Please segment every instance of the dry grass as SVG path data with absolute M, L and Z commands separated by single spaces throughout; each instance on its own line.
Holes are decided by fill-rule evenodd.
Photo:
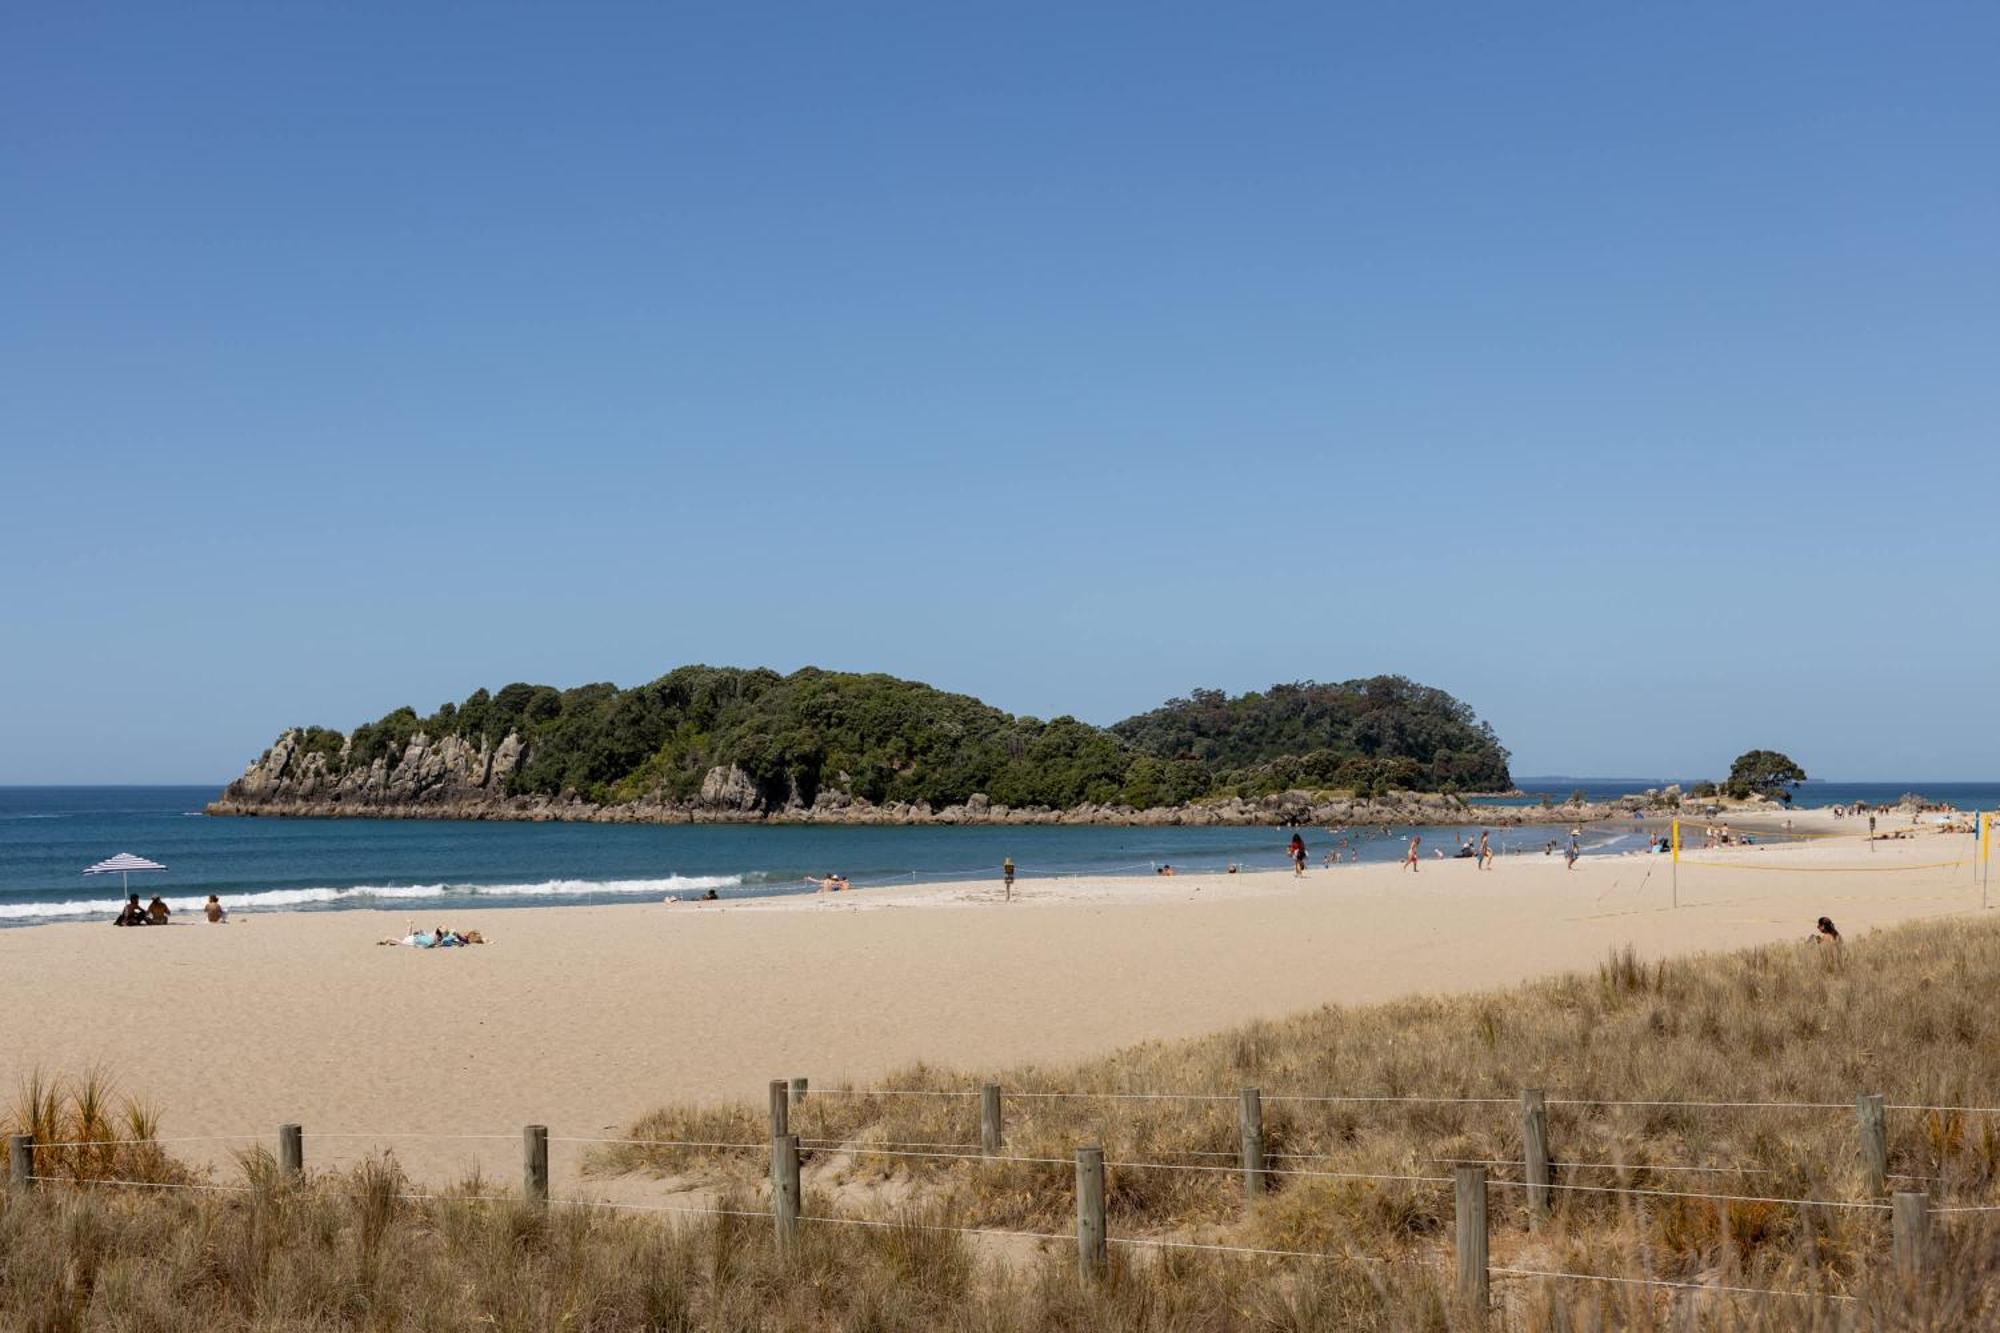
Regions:
M 69 1181 L 102 1181 L 185 1182 L 193 1178 L 186 1168 L 169 1157 L 157 1142 L 158 1113 L 135 1099 L 120 1096 L 108 1075 L 94 1068 L 76 1077 L 52 1077 L 37 1071 L 24 1080 L 11 1110 L 0 1111 L 0 1137 L 29 1134 L 37 1144 L 33 1159 L 35 1175 Z
M 949 1215 L 911 1212 L 892 1227 L 806 1226 L 790 1254 L 778 1252 L 768 1223 L 723 1215 L 676 1223 L 593 1209 L 536 1209 L 470 1185 L 440 1197 L 416 1199 L 388 1161 L 288 1188 L 267 1160 L 250 1163 L 249 1186 L 230 1196 L 58 1189 L 0 1202 L 0 1327 L 36 1333 L 393 1329 L 591 1333 L 634 1330 L 963 1330 L 974 1333 L 1117 1329 L 1444 1329 L 1443 1298 L 1431 1274 L 1367 1274 L 1327 1266 L 1294 1274 L 1198 1256 L 1140 1267 L 1119 1259 L 1103 1284 L 1085 1287 L 1058 1256 L 1002 1267 L 981 1263 L 966 1237 L 924 1229 Z M 824 1212 L 828 1201 L 808 1195 L 807 1212 Z
M 1227 1167 L 1237 1154 L 1234 1090 L 1251 1084 L 1264 1090 L 1267 1148 L 1287 1170 L 1448 1177 L 1453 1161 L 1519 1161 L 1518 1090 L 1538 1085 L 1560 1100 L 1836 1103 L 1834 1110 L 1552 1105 L 1551 1152 L 1562 1162 L 1604 1164 L 1560 1170 L 1558 1183 L 1841 1202 L 1865 1201 L 1852 1104 L 1858 1092 L 1886 1092 L 1891 1103 L 1993 1105 L 2000 1033 L 1981 1019 L 1982 998 L 2000 986 L 2000 928 L 1985 923 L 1911 926 L 1851 944 L 1841 967 L 1805 944 L 1665 964 L 1621 950 L 1597 970 L 1492 994 L 1316 1012 L 1185 1042 L 1147 1044 L 1072 1066 L 958 1073 L 919 1066 L 882 1079 L 885 1088 L 969 1094 L 990 1077 L 1007 1088 L 1007 1155 L 1067 1160 L 1078 1145 L 1102 1144 L 1108 1161 Z M 1864 1293 L 1887 1248 L 1883 1211 L 1559 1190 L 1547 1229 L 1527 1230 L 1524 1191 L 1495 1183 L 1496 1264 L 1705 1283 Z M 1107 1192 L 1111 1233 L 1438 1262 L 1449 1250 L 1450 1186 L 1281 1175 L 1274 1195 L 1247 1213 L 1233 1172 L 1112 1168 Z M 792 1124 L 809 1142 L 807 1180 L 823 1189 L 940 1202 L 986 1226 L 1060 1231 L 1072 1220 L 1069 1167 L 872 1155 L 856 1150 L 904 1144 L 978 1144 L 975 1096 L 846 1096 L 827 1089 L 808 1097 Z M 1890 1170 L 1943 1205 L 2000 1203 L 2000 1116 L 1950 1112 L 1890 1114 Z M 599 1171 L 651 1170 L 687 1186 L 754 1183 L 762 1156 L 630 1146 L 599 1154 Z M 758 1142 L 768 1133 L 761 1106 L 670 1107 L 632 1126 L 632 1138 Z M 1285 1101 L 1286 1094 L 1500 1098 L 1503 1105 Z M 1204 1093 L 1217 1101 L 1013 1097 L 1047 1091 Z M 1970 1230 L 1963 1216 L 1938 1226 L 1957 1235 Z M 1519 1180 L 1519 1170 L 1495 1166 L 1495 1182 Z M 1995 1292 L 1966 1297 L 1983 1311 Z
M 1906 928 L 1853 943 L 1839 972 L 1803 945 L 1663 965 L 1621 953 L 1592 974 L 1464 999 L 1321 1011 L 1190 1042 L 1149 1044 L 1072 1067 L 965 1072 L 912 1068 L 884 1085 L 961 1093 L 992 1076 L 1011 1092 L 1164 1090 L 1223 1095 L 1215 1102 L 1010 1097 L 1007 1154 L 1064 1160 L 1031 1164 L 865 1155 L 866 1145 L 977 1143 L 977 1098 L 811 1095 L 793 1125 L 810 1140 L 805 1212 L 893 1222 L 888 1226 L 802 1225 L 796 1252 L 781 1255 L 764 1220 L 530 1207 L 475 1179 L 440 1197 L 414 1197 L 390 1160 L 288 1186 L 262 1152 L 243 1158 L 243 1185 L 221 1193 L 52 1185 L 0 1203 L 0 1328 L 37 1330 L 486 1329 L 1449 1330 L 1479 1322 L 1451 1302 L 1449 1186 L 1290 1175 L 1247 1211 L 1234 1172 L 1110 1169 L 1111 1235 L 1308 1250 L 1344 1257 L 1324 1261 L 1117 1247 L 1105 1282 L 1078 1283 L 1067 1243 L 995 1242 L 926 1227 L 971 1226 L 1068 1233 L 1073 1147 L 1101 1142 L 1110 1161 L 1229 1166 L 1236 1152 L 1234 1090 L 1256 1084 L 1266 1095 L 1267 1145 L 1286 1169 L 1444 1177 L 1450 1159 L 1518 1159 L 1517 1089 L 1540 1084 L 1555 1098 L 1832 1102 L 1834 1111 L 1552 1105 L 1550 1136 L 1558 1160 L 1619 1164 L 1564 1169 L 1561 1182 L 1858 1202 L 1853 1094 L 1881 1090 L 1894 1102 L 1986 1106 L 2000 1051 L 1977 1006 L 2000 982 L 2000 926 L 1955 924 Z M 1939 1218 L 1932 1280 L 1906 1289 L 1890 1273 L 1884 1213 L 1757 1202 L 1560 1191 L 1548 1226 L 1529 1231 L 1519 1190 L 1495 1185 L 1493 1251 L 1496 1266 L 1698 1283 L 1701 1293 L 1630 1284 L 1498 1278 L 1488 1327 L 1511 1329 L 1836 1329 L 1977 1329 L 2000 1320 L 2000 1227 L 1985 1213 Z M 1979 1112 L 1891 1113 L 1891 1171 L 1919 1177 L 1939 1204 L 1999 1202 L 2000 1120 Z M 682 1151 L 632 1144 L 601 1153 L 596 1170 L 657 1172 L 730 1208 L 764 1209 L 763 1153 Z M 762 1106 L 670 1107 L 633 1126 L 632 1137 L 762 1143 Z M 143 1138 L 144 1112 L 116 1135 L 74 1134 L 75 1117 L 116 1126 L 101 1078 L 52 1099 L 45 1083 L 23 1105 L 53 1136 Z M 1283 1101 L 1285 1093 L 1503 1097 L 1505 1105 Z M 1728 1286 L 1846 1295 L 1852 1302 L 1734 1294 Z M 1702 1176 L 1663 1168 L 1690 1164 L 1728 1168 Z

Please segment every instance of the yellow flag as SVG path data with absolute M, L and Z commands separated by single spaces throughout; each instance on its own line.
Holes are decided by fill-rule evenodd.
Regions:
M 1681 847 L 1681 827 L 1680 822 L 1677 818 L 1672 821 L 1671 832 L 1671 855 L 1672 863 L 1677 865 L 1679 859 Z

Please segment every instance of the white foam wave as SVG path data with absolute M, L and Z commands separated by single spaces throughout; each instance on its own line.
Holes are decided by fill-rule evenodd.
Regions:
M 676 875 L 658 878 L 600 881 L 563 879 L 524 884 L 475 884 L 367 885 L 344 888 L 314 887 L 219 895 L 228 910 L 279 910 L 328 904 L 366 906 L 370 903 L 445 898 L 543 898 L 652 895 L 737 887 L 743 882 L 739 875 L 693 876 Z M 46 921 L 98 917 L 108 919 L 117 915 L 122 899 L 59 902 L 0 902 L 0 921 Z M 206 895 L 163 898 L 175 913 L 198 913 L 205 904 Z

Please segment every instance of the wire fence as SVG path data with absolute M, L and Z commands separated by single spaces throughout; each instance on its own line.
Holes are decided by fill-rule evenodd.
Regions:
M 1346 1171 L 1274 1166 L 1269 1162 L 1287 1160 L 1335 1161 L 1332 1154 L 1275 1153 L 1261 1156 L 1257 1165 L 1123 1160 L 1104 1160 L 1105 1170 L 1178 1172 L 1235 1177 L 1250 1171 L 1267 1178 L 1294 1178 L 1439 1186 L 1454 1184 L 1454 1176 L 1401 1172 Z M 1608 1195 L 1884 1211 L 1892 1206 L 1877 1200 L 1849 1200 L 1667 1189 L 1657 1187 L 1489 1178 L 1489 1186 Z M 802 1150 L 837 1156 L 972 1162 L 985 1166 L 1005 1165 L 1071 1167 L 1072 1158 L 987 1152 L 974 1145 L 947 1145 L 962 1151 L 881 1146 L 873 1143 L 825 1139 L 799 1140 Z M 549 1143 L 665 1148 L 696 1152 L 720 1151 L 771 1152 L 770 1142 L 630 1138 L 605 1136 L 546 1136 Z M 130 1149 L 167 1143 L 236 1142 L 259 1135 L 217 1135 L 168 1138 L 27 1143 L 27 1152 L 74 1148 Z M 380 1133 L 314 1131 L 314 1139 L 371 1140 L 412 1139 L 520 1143 L 521 1135 L 406 1132 Z M 1686 1171 L 1716 1174 L 1773 1174 L 1765 1168 L 1566 1162 L 1552 1160 L 1549 1165 L 1560 1170 L 1605 1169 L 1637 1173 Z M 27 1180 L 169 1188 L 249 1189 L 245 1186 L 159 1184 L 154 1182 L 29 1174 Z M 1453 1166 L 1525 1168 L 1521 1160 L 1436 1158 Z M 2000 1204 L 1935 1206 L 1933 1213 L 2000 1212 Z M 1896 1176 L 1916 1181 L 1925 1177 Z
M 1553 1269 L 1490 1265 L 1485 1270 L 1490 1276 L 1551 1281 L 1597 1282 L 1683 1291 L 1696 1294 L 1854 1303 L 1860 1299 L 1847 1293 L 1759 1287 L 1639 1276 L 1581 1273 Z M 1314 1263 L 1389 1266 L 1399 1260 L 1347 1251 L 1315 1250 L 1196 1241 L 1169 1237 L 1106 1236 L 1102 1238 L 1104 1245 L 1152 1251 L 1296 1260 Z M 1079 1238 L 1064 1233 L 919 1221 L 913 1218 L 882 1219 L 799 1212 L 788 1220 L 795 1223 L 965 1236 L 980 1240 L 1024 1240 L 1044 1244 L 1069 1244 Z M 618 1212 L 781 1222 L 780 1211 L 703 1205 L 552 1197 L 536 1201 L 541 1206 Z M 237 1194 L 256 1193 L 256 1186 L 118 1179 L 77 1179 L 36 1175 L 28 1178 L 36 1183 L 74 1187 L 108 1187 Z M 397 1201 L 447 1204 L 523 1204 L 521 1196 L 507 1195 L 399 1191 L 392 1194 Z M 1160 1164 L 1123 1163 L 1115 1165 L 1126 1169 Z
M 1937 1177 L 1889 1173 L 1884 1144 L 1875 1147 L 1872 1194 L 1861 1198 L 1809 1197 L 1787 1193 L 1674 1188 L 1631 1182 L 1592 1184 L 1572 1177 L 1585 1171 L 1775 1176 L 1771 1168 L 1730 1165 L 1564 1160 L 1547 1153 L 1546 1127 L 1531 1135 L 1530 1124 L 1550 1107 L 1726 1112 L 1855 1112 L 1861 1121 L 1865 1170 L 1870 1129 L 1880 1139 L 1883 1113 L 2000 1116 L 2000 1107 L 1862 1097 L 1853 1102 L 1549 1097 L 1532 1089 L 1515 1097 L 1421 1093 L 1224 1093 L 1156 1090 L 1022 1089 L 1003 1093 L 1018 1101 L 1174 1104 L 1205 1111 L 1221 1104 L 1240 1104 L 1240 1150 L 1164 1148 L 1129 1159 L 1106 1160 L 1101 1149 L 1078 1149 L 1075 1158 L 1002 1150 L 999 1116 L 1002 1089 L 996 1084 L 962 1088 L 819 1088 L 811 1092 L 826 1098 L 980 1099 L 981 1142 L 790 1135 L 788 1121 L 809 1099 L 806 1079 L 772 1081 L 771 1139 L 640 1137 L 607 1134 L 551 1135 L 539 1125 L 517 1133 L 314 1130 L 316 1143 L 526 1143 L 527 1161 L 521 1194 L 399 1191 L 398 1200 L 446 1203 L 518 1203 L 639 1213 L 771 1219 L 783 1239 L 798 1224 L 946 1232 L 976 1238 L 1063 1242 L 1063 1233 L 803 1212 L 799 1187 L 800 1155 L 1045 1171 L 1076 1168 L 1079 1253 L 1090 1243 L 1146 1251 L 1220 1254 L 1322 1263 L 1391 1263 L 1380 1256 L 1163 1236 L 1106 1235 L 1103 1184 L 1106 1172 L 1175 1174 L 1217 1180 L 1240 1176 L 1247 1206 L 1269 1188 L 1291 1179 L 1433 1189 L 1456 1186 L 1460 1270 L 1467 1268 L 1466 1218 L 1486 1228 L 1486 1190 L 1524 1191 L 1529 1218 L 1545 1216 L 1553 1198 L 1571 1196 L 1703 1204 L 1726 1209 L 1753 1205 L 1893 1216 L 1898 1261 L 1924 1247 L 1906 1238 L 1905 1229 L 2000 1214 L 2000 1203 L 1961 1199 L 1933 1204 L 1927 1194 L 1905 1193 L 1886 1203 L 1887 1181 L 1933 1182 Z M 1431 1158 L 1454 1172 L 1340 1170 L 1342 1153 L 1264 1150 L 1261 1107 L 1262 1103 L 1522 1109 L 1524 1158 Z M 547 1147 L 551 1145 L 771 1155 L 770 1209 L 750 1209 L 695 1202 L 637 1202 L 549 1197 Z M 116 1155 L 36 1169 L 37 1154 L 194 1144 L 239 1145 L 264 1141 L 265 1135 L 240 1133 L 40 1142 L 18 1138 L 9 1147 L 15 1183 L 244 1195 L 269 1185 L 144 1179 L 145 1171 L 93 1176 L 90 1168 L 119 1167 Z M 1849 1300 L 1844 1294 L 1486 1263 L 1483 1239 L 1475 1252 L 1488 1277 L 1618 1284 L 1757 1298 Z M 303 1179 L 303 1129 L 290 1124 L 279 1131 L 281 1179 Z M 1096 1179 L 1094 1222 L 1086 1217 L 1086 1160 Z M 1491 1176 L 1492 1168 L 1519 1172 L 1520 1179 Z M 1163 1156 L 1225 1160 L 1158 1160 Z

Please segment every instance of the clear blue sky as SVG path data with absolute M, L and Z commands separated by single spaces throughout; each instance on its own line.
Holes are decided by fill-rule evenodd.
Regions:
M 2000 417 L 2000 10 L 1990 5 L 1586 5 L 872 6 L 64 5 L 9 8 L 0 71 L 0 782 L 226 780 L 288 723 L 352 724 L 513 680 L 638 683 L 684 661 L 890 670 L 1026 712 L 1110 721 L 1187 690 L 1399 671 L 1458 693 L 1496 725 L 1523 773 L 1712 774 L 1752 744 L 1787 749 L 1818 777 L 1988 778 L 2000 775 L 1995 426 Z

